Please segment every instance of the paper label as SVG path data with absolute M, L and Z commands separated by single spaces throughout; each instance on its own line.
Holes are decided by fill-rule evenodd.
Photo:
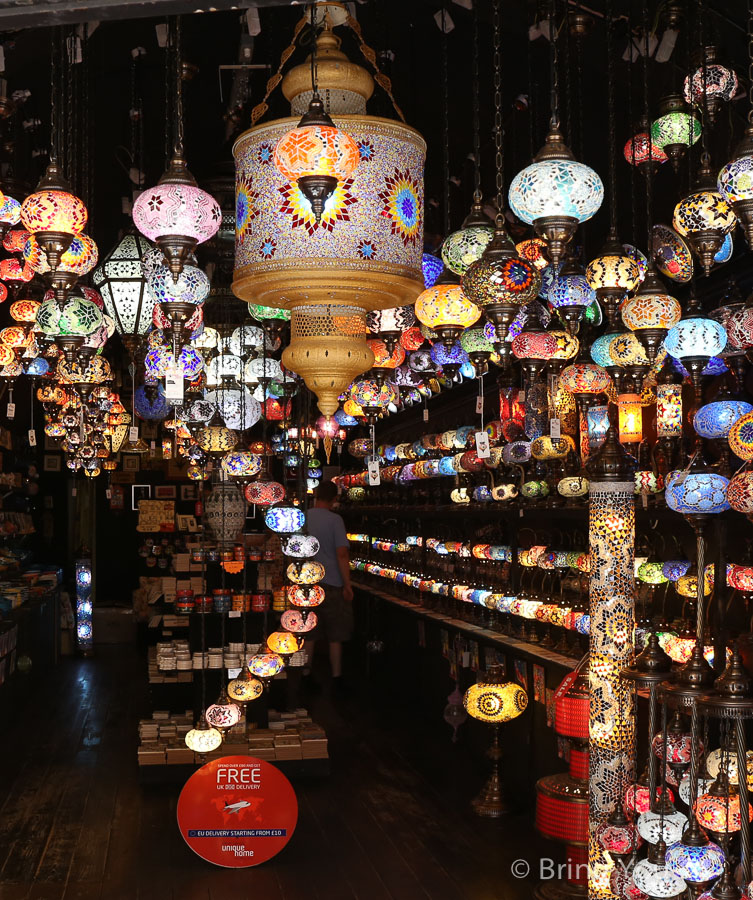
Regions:
M 518 400 L 520 403 L 524 403 L 526 398 L 526 394 L 525 390 L 520 389 L 518 396 Z
M 169 367 L 166 373 L 165 380 L 165 397 L 169 400 L 173 400 L 182 401 L 184 397 L 184 382 L 182 372 L 178 369 L 174 367 Z
M 13 419 L 15 415 L 15 403 L 9 402 L 6 409 L 6 414 L 8 419 Z
M 484 410 L 484 398 L 481 396 L 477 396 L 476 401 L 476 414 L 482 414 Z
M 241 610 L 231 610 L 229 611 L 228 612 L 228 617 L 231 618 L 240 618 L 241 614 Z
M 110 500 L 112 497 L 112 490 L 109 488 L 107 488 L 105 493 L 106 495 L 106 499 Z
M 559 418 L 554 418 L 550 420 L 550 437 L 554 439 L 559 439 L 561 436 L 561 422 Z
M 30 447 L 35 447 L 37 443 L 36 438 L 36 433 L 34 429 L 30 429 L 28 432 L 28 440 Z
M 470 651 L 463 651 L 462 656 L 462 667 L 467 669 L 470 665 Z
M 480 431 L 475 433 L 476 455 L 479 459 L 489 458 L 490 456 L 489 436 L 486 431 Z
M 380 472 L 379 463 L 375 460 L 368 462 L 368 481 L 370 486 L 375 486 L 380 485 Z
M 228 668 L 228 676 L 230 680 L 235 679 L 239 677 L 242 670 L 239 666 L 238 668 Z
M 428 423 L 429 419 L 429 411 L 426 407 L 423 411 L 423 421 Z
M 77 494 L 77 488 L 74 486 L 71 491 L 71 494 L 74 498 Z
M 129 426 L 129 441 L 134 442 L 138 441 L 139 437 L 139 431 L 138 426 Z

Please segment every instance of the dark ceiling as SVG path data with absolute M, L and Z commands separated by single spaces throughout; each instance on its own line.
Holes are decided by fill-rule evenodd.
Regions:
M 144 165 L 147 183 L 153 183 L 163 170 L 165 146 L 165 53 L 158 45 L 155 26 L 165 22 L 162 17 L 107 20 L 109 3 L 77 4 L 83 18 L 102 17 L 88 40 L 88 98 L 71 90 L 65 109 L 77 135 L 69 154 L 84 162 L 88 177 L 91 232 L 105 252 L 126 220 L 121 214 L 121 197 L 130 191 L 126 175 L 132 83 L 144 98 Z M 243 107 L 227 120 L 235 70 L 219 68 L 238 63 L 241 40 L 252 46 L 251 64 L 276 68 L 303 7 L 261 2 L 258 11 L 261 32 L 249 42 L 245 9 L 184 16 L 184 58 L 198 69 L 186 87 L 187 147 L 190 166 L 200 180 L 230 161 L 233 136 L 248 125 L 250 110 L 262 97 L 269 69 L 248 70 L 248 96 L 240 95 Z M 372 0 L 354 7 L 365 38 L 392 79 L 395 97 L 406 117 L 427 139 L 427 234 L 429 242 L 442 231 L 443 145 L 442 36 L 434 17 L 443 6 L 436 0 Z M 725 163 L 747 116 L 747 14 L 744 0 L 676 3 L 681 13 L 677 42 L 669 62 L 649 64 L 650 112 L 655 116 L 660 96 L 680 87 L 690 59 L 704 40 L 717 42 L 720 60 L 735 68 L 741 80 L 740 96 L 722 111 L 708 136 L 714 165 Z M 528 41 L 528 29 L 538 21 L 536 4 L 503 0 L 503 66 L 506 182 L 527 163 L 545 135 L 549 114 L 549 42 L 543 37 Z M 608 178 L 609 143 L 604 0 L 584 4 L 594 13 L 587 35 L 560 39 L 560 105 L 566 135 L 578 157 Z M 7 128 L 16 135 L 15 173 L 33 183 L 44 163 L 49 116 L 50 44 L 54 29 L 39 27 L 7 31 L 3 40 L 8 91 L 29 90 L 31 94 Z M 622 60 L 630 25 L 637 33 L 643 17 L 641 0 L 614 0 L 615 29 L 616 135 L 620 156 L 617 163 L 620 233 L 645 248 L 645 181 L 621 158 L 622 147 L 642 109 L 642 65 Z M 444 6 L 455 27 L 447 36 L 452 227 L 458 227 L 469 205 L 472 189 L 472 11 L 450 0 Z M 480 33 L 482 182 L 486 198 L 494 196 L 491 0 L 479 0 Z M 687 164 L 676 174 L 665 164 L 655 178 L 654 220 L 669 222 L 673 206 L 690 184 Z M 607 204 L 582 231 L 585 257 L 594 256 L 603 238 L 608 220 Z M 650 2 L 648 18 L 659 39 L 665 34 L 668 13 L 676 4 Z M 373 114 L 394 116 L 388 98 L 378 89 L 368 108 Z M 353 60 L 361 58 L 353 34 L 339 27 L 344 49 Z M 279 88 L 271 100 L 268 117 L 289 114 Z M 142 16 L 164 8 L 161 1 L 133 5 L 134 15 Z M 566 24 L 574 26 L 579 7 L 571 3 Z M 302 61 L 307 49 L 299 47 L 287 66 Z M 132 79 L 133 49 L 144 48 Z M 6 12 L 17 5 L 0 3 L 0 29 Z M 731 264 L 745 282 L 746 264 Z M 180 0 L 169 0 L 168 13 L 178 10 Z M 557 0 L 558 15 L 564 20 L 564 2 Z M 83 156 L 88 124 L 88 156 Z M 70 11 L 75 5 L 54 4 Z M 40 127 L 27 127 L 36 118 Z

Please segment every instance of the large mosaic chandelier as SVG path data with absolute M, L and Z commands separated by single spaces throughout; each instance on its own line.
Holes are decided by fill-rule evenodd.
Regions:
M 359 152 L 356 168 L 333 174 L 337 182 L 318 213 L 301 184 L 301 170 L 275 165 L 299 123 L 296 117 L 256 124 L 267 108 L 266 99 L 252 113 L 252 127 L 240 136 L 234 147 L 236 167 L 236 243 L 234 291 L 237 296 L 256 305 L 292 311 L 294 340 L 284 357 L 285 364 L 303 377 L 319 396 L 322 413 L 331 414 L 333 386 L 345 377 L 343 365 L 352 373 L 347 383 L 372 365 L 372 355 L 366 346 L 367 328 L 360 336 L 350 333 L 345 344 L 335 328 L 317 336 L 305 324 L 306 307 L 342 307 L 367 311 L 411 305 L 423 288 L 423 175 L 426 144 L 420 134 L 402 122 L 367 117 L 364 104 L 373 91 L 373 80 L 365 70 L 347 60 L 339 49 L 339 39 L 333 33 L 330 5 L 318 4 L 314 11 L 320 32 L 316 42 L 317 90 L 339 135 L 346 132 Z M 286 73 L 281 87 L 294 112 L 304 111 L 313 97 L 310 60 Z M 317 373 L 304 367 L 315 357 L 319 360 Z M 389 89 L 389 81 L 380 76 L 381 83 Z M 337 7 L 338 21 L 342 21 L 342 9 Z M 344 21 L 353 28 L 354 24 L 348 15 Z M 326 401 L 318 391 L 327 391 Z

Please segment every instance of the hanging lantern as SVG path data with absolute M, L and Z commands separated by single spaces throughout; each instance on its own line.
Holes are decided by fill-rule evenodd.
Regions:
M 198 244 L 207 241 L 217 233 L 221 222 L 221 212 L 219 206 L 212 196 L 199 188 L 182 155 L 182 149 L 177 149 L 157 186 L 142 192 L 134 203 L 132 214 L 134 223 L 143 236 L 155 242 L 163 253 L 174 279 L 178 279 L 185 263 Z
M 650 166 L 653 170 L 667 161 L 668 157 L 664 150 L 652 141 L 647 120 L 643 119 L 638 125 L 639 131 L 627 141 L 624 147 L 623 154 L 627 162 L 637 167 L 645 174 Z
M 618 399 L 619 427 L 619 439 L 621 443 L 640 443 L 643 437 L 642 414 L 642 407 L 639 395 L 632 394 L 619 394 Z
M 551 307 L 557 310 L 564 319 L 570 334 L 576 334 L 584 317 L 586 308 L 596 301 L 596 296 L 594 291 L 578 263 L 573 259 L 569 259 L 563 265 L 558 275 L 555 276 L 547 293 L 547 299 Z
M 682 437 L 682 389 L 680 385 L 669 383 L 657 385 L 657 416 L 656 421 L 657 437 L 661 439 Z
M 706 155 L 699 170 L 694 190 L 675 206 L 673 220 L 673 226 L 680 235 L 687 238 L 692 248 L 700 260 L 707 276 L 723 243 L 725 236 L 734 229 L 737 219 L 732 208 L 716 188 L 716 183 Z
M 534 163 L 517 174 L 510 185 L 509 194 L 510 209 L 523 221 L 534 226 L 537 235 L 546 241 L 550 260 L 556 269 L 563 257 L 565 247 L 571 240 L 579 223 L 589 220 L 600 207 L 604 196 L 603 184 L 598 174 L 584 164 L 576 162 L 561 133 L 553 128 L 547 136 L 544 146 L 535 157 Z
M 698 107 L 705 106 L 705 111 L 711 123 L 715 121 L 717 111 L 722 103 L 730 101 L 734 96 L 738 87 L 738 79 L 735 72 L 720 64 L 716 60 L 716 48 L 710 44 L 702 49 L 704 61 L 693 73 L 685 78 L 683 88 L 683 94 L 685 101 Z
M 749 124 L 743 133 L 743 137 L 735 149 L 734 158 L 720 170 L 717 179 L 717 187 L 719 192 L 732 208 L 741 224 L 749 246 L 753 248 L 753 124 Z
M 635 296 L 627 300 L 622 308 L 622 321 L 635 335 L 644 347 L 648 360 L 651 364 L 655 362 L 667 331 L 679 322 L 682 312 L 679 302 L 665 291 L 662 283 L 650 262 L 646 275 Z
M 420 322 L 435 331 L 443 343 L 448 347 L 453 345 L 464 328 L 468 328 L 478 320 L 482 311 L 467 298 L 459 284 L 437 282 L 433 288 L 424 290 L 415 301 L 415 315 Z
M 680 161 L 685 152 L 686 148 L 696 143 L 701 134 L 701 124 L 694 116 L 686 111 L 685 103 L 680 95 L 673 94 L 666 97 L 661 101 L 659 111 L 659 118 L 652 123 L 650 131 L 652 142 L 666 153 L 674 169 L 678 171 Z
M 483 208 L 480 202 L 474 202 L 470 212 L 462 224 L 461 229 L 448 235 L 442 243 L 441 252 L 442 259 L 447 269 L 459 276 L 463 276 L 471 265 L 482 257 L 484 251 L 494 235 L 494 227 L 488 216 L 483 212 Z
M 584 273 L 589 285 L 599 300 L 605 303 L 607 312 L 607 319 L 610 325 L 614 324 L 617 307 L 627 294 L 635 289 L 640 281 L 640 271 L 634 260 L 624 252 L 615 234 L 610 234 L 601 254 L 589 263 Z
M 21 221 L 25 229 L 35 237 L 37 243 L 45 254 L 51 272 L 56 269 L 62 255 L 68 248 L 74 236 L 82 233 L 87 223 L 88 214 L 84 203 L 71 192 L 56 162 L 51 160 L 35 192 L 25 199 L 21 206 Z

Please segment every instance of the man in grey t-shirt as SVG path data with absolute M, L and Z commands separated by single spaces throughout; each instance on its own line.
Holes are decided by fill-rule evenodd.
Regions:
M 307 531 L 319 540 L 320 548 L 315 558 L 325 566 L 325 573 L 321 583 L 325 592 L 324 602 L 316 610 L 318 621 L 316 637 L 323 633 L 329 643 L 329 654 L 333 683 L 338 684 L 342 673 L 342 643 L 351 638 L 353 629 L 353 612 L 352 608 L 353 592 L 350 579 L 349 548 L 345 527 L 342 517 L 331 510 L 337 496 L 337 487 L 332 481 L 321 483 L 316 491 L 315 504 L 307 513 Z M 309 642 L 309 657 L 311 647 Z

